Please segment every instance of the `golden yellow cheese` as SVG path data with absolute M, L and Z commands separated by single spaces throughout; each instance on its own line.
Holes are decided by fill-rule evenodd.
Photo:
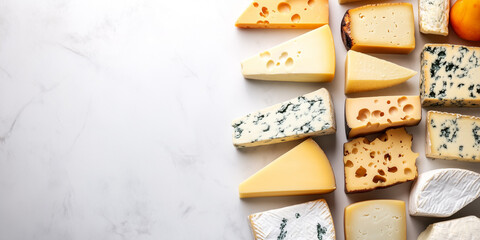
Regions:
M 361 52 L 384 53 L 401 53 L 406 54 L 411 52 L 415 47 L 415 35 L 413 6 L 409 3 L 385 3 L 368 5 L 348 10 L 345 14 L 341 24 L 341 29 L 342 39 L 346 48 Z
M 370 200 L 351 204 L 345 208 L 344 215 L 345 240 L 407 240 L 406 213 L 405 202 L 398 200 Z
M 411 151 L 412 140 L 412 136 L 406 132 L 405 128 L 388 129 L 387 132 L 370 143 L 365 137 L 357 138 L 344 144 L 344 159 L 345 181 L 345 192 L 348 193 L 369 191 L 374 189 L 388 187 L 400 183 L 416 179 L 417 175 L 416 158 L 420 155 Z
M 381 96 L 382 97 L 347 98 L 345 102 L 345 122 L 347 138 L 351 138 L 370 134 L 380 132 L 388 128 L 403 126 L 413 126 L 418 124 L 421 119 L 421 111 L 420 96 Z
M 407 68 L 398 65 L 388 61 L 384 60 L 362 53 L 352 50 L 348 50 L 345 66 L 345 94 L 351 93 L 368 91 L 381 89 L 391 87 L 403 83 L 412 77 L 417 74 L 417 72 Z
M 319 194 L 331 192 L 336 189 L 334 174 L 329 161 L 323 151 L 313 139 L 309 138 L 297 146 L 281 156 L 259 171 L 240 184 L 239 189 L 239 194 L 241 198 L 257 197 L 276 196 L 301 195 L 310 194 Z
M 241 28 L 317 28 L 329 23 L 329 11 L 328 0 L 285 0 L 281 1 L 277 0 L 256 0 L 250 5 L 238 19 L 235 25 Z

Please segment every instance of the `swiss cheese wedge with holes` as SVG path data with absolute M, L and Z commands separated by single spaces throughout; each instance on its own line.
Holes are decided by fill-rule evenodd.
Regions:
M 416 158 L 420 155 L 411 151 L 412 141 L 412 136 L 406 132 L 405 128 L 388 129 L 387 132 L 370 143 L 365 137 L 357 138 L 344 144 L 345 193 L 363 192 L 391 186 L 400 183 L 416 179 L 417 175 Z
M 362 136 L 382 131 L 388 128 L 403 126 L 413 126 L 418 124 L 421 119 L 421 111 L 420 96 L 383 96 L 381 97 L 347 98 L 345 102 L 345 123 L 347 138 Z
M 413 6 L 409 3 L 385 3 L 368 5 L 348 10 L 345 14 L 341 24 L 341 31 L 342 39 L 346 48 L 361 52 L 384 53 L 401 53 L 406 54 L 411 52 L 415 47 L 415 36 Z
M 329 26 L 327 25 L 306 33 L 279 45 L 257 54 L 241 62 L 242 72 L 245 78 L 261 80 L 286 81 L 305 82 L 329 82 L 334 78 L 335 68 L 335 51 L 333 37 Z
M 329 9 L 328 0 L 257 0 L 250 4 L 250 5 L 238 19 L 235 25 L 241 28 L 315 28 L 329 24 Z

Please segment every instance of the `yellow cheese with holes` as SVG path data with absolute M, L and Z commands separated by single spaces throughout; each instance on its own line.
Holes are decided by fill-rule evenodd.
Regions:
M 235 25 L 241 28 L 315 28 L 329 24 L 329 11 L 328 0 L 256 0 L 250 5 L 238 19 Z
M 398 200 L 370 200 L 352 204 L 346 207 L 344 214 L 345 240 L 407 240 L 406 213 L 405 202 Z
M 345 192 L 348 193 L 369 191 L 374 189 L 387 187 L 404 182 L 416 179 L 417 175 L 416 158 L 420 155 L 411 151 L 412 141 L 412 136 L 406 132 L 405 128 L 388 129 L 386 133 L 380 136 L 372 142 L 365 138 L 357 138 L 344 144 L 344 159 L 345 181 Z
M 347 138 L 351 138 L 370 134 L 380 132 L 388 128 L 403 126 L 413 126 L 418 124 L 421 120 L 421 113 L 420 96 L 381 96 L 382 97 L 347 98 L 345 102 L 345 122 Z
M 240 184 L 239 189 L 239 194 L 241 198 L 257 197 L 276 196 L 301 195 L 310 194 L 319 194 L 331 192 L 336 189 L 334 174 L 329 161 L 323 151 L 313 139 L 309 138 L 291 150 L 281 156 L 259 171 Z
M 383 53 L 401 53 L 406 54 L 411 52 L 415 47 L 415 40 L 414 17 L 412 4 L 408 3 L 385 3 L 381 4 L 376 4 L 368 5 L 348 10 L 345 14 L 341 24 L 341 29 L 342 39 L 347 50 L 353 50 L 362 52 Z
M 352 50 L 348 50 L 345 66 L 345 94 L 351 93 L 368 91 L 381 89 L 391 87 L 403 83 L 418 73 L 412 70 L 384 60 L 362 53 Z
M 328 25 L 311 31 L 288 41 L 265 51 L 259 53 L 243 61 L 241 65 L 244 77 L 250 79 L 264 80 L 285 81 L 308 82 L 329 82 L 334 78 L 335 68 L 335 51 L 333 39 L 331 31 Z

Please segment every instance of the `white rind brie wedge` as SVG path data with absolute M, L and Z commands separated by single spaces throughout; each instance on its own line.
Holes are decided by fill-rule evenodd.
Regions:
M 466 217 L 460 218 L 447 221 L 439 222 L 429 225 L 426 230 L 421 233 L 417 239 L 418 240 L 471 240 L 480 239 L 480 219 L 475 216 L 468 216 Z
M 419 175 L 410 192 L 409 207 L 410 215 L 415 216 L 442 217 L 449 217 L 476 199 L 480 196 L 480 174 L 468 170 L 453 168 L 447 168 L 445 169 L 439 169 L 426 172 Z

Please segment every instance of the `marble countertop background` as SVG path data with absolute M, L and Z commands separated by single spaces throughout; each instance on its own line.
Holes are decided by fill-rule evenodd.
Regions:
M 345 10 L 365 3 L 357 3 L 341 6 L 334 0 L 330 2 L 330 19 L 337 52 L 336 78 L 330 83 L 281 83 L 244 80 L 240 72 L 240 61 L 264 49 L 304 33 L 309 30 L 241 30 L 234 27 L 235 21 L 251 0 L 228 1 L 218 0 L 193 1 L 139 0 L 0 0 L 0 240 L 33 239 L 66 240 L 107 239 L 253 239 L 246 218 L 248 214 L 321 198 L 326 199 L 332 211 L 338 239 L 343 239 L 343 209 L 352 202 L 380 198 L 407 199 L 411 182 L 368 193 L 345 195 L 343 187 L 342 145 L 346 141 L 343 120 L 343 64 L 346 52 L 339 33 L 340 22 Z M 333 94 L 338 128 L 337 134 L 315 138 L 329 158 L 336 174 L 337 190 L 325 195 L 247 199 L 238 199 L 237 185 L 243 180 L 297 144 L 293 142 L 236 151 L 231 142 L 231 120 L 250 112 L 315 90 L 324 86 Z M 407 128 L 414 136 L 414 150 L 421 153 L 416 162 L 420 172 L 441 167 L 460 167 L 480 172 L 480 164 L 426 159 L 424 153 L 424 121 L 417 127 Z M 452 31 L 448 38 L 420 35 L 416 26 L 417 49 L 409 55 L 385 55 L 381 57 L 414 69 L 419 69 L 419 53 L 424 42 L 452 42 L 473 45 L 459 40 Z M 351 96 L 406 94 L 418 94 L 418 75 L 406 83 L 391 89 Z M 409 239 L 414 239 L 429 224 L 443 219 L 408 217 Z M 476 201 L 452 217 L 480 214 L 480 201 Z M 456 112 L 480 115 L 476 109 L 451 109 Z

